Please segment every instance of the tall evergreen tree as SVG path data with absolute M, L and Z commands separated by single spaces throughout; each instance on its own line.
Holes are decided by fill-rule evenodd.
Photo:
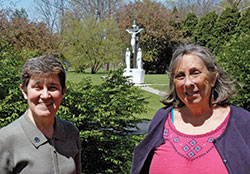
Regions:
M 232 8 L 226 8 L 219 17 L 216 22 L 215 25 L 214 29 L 212 30 L 213 36 L 212 40 L 209 42 L 210 48 L 215 54 L 216 54 L 222 45 L 229 41 L 233 34 L 234 35 L 236 32 L 236 28 L 238 24 L 238 20 L 240 17 L 240 13 L 235 4 Z
M 243 33 L 243 32 L 245 33 L 250 31 L 250 8 L 249 8 L 245 11 L 244 11 L 242 15 L 239 19 L 237 30 L 237 33 Z
M 198 23 L 198 19 L 196 15 L 194 14 L 196 13 L 189 13 L 185 19 L 183 21 L 183 26 L 184 32 L 183 34 L 184 38 L 192 37 L 195 30 L 195 28 Z
M 210 12 L 205 15 L 206 16 L 201 17 L 195 29 L 193 37 L 195 42 L 203 46 L 205 46 L 209 48 L 210 46 L 209 44 L 212 38 L 212 31 L 215 25 L 216 21 L 218 17 L 218 15 L 214 12 Z
M 231 38 L 229 42 L 222 46 L 222 48 L 217 56 L 220 64 L 223 68 L 232 78 L 236 80 L 236 89 L 237 95 L 233 97 L 232 103 L 242 107 L 250 111 L 250 92 L 249 94 L 250 88 L 250 55 L 250 32 L 248 33 L 243 33 L 240 35 L 236 34 Z

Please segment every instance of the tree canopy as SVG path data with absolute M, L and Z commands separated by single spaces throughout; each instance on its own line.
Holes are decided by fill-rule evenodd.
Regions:
M 212 31 L 212 35 L 213 39 L 209 42 L 210 48 L 215 53 L 217 53 L 221 46 L 225 43 L 230 39 L 232 35 L 236 33 L 236 28 L 238 24 L 238 20 L 240 17 L 240 13 L 237 7 L 235 6 L 231 7 L 233 8 L 226 8 L 218 18 Z
M 196 15 L 194 14 L 196 13 L 189 13 L 183 21 L 182 24 L 183 24 L 183 28 L 184 32 L 183 31 L 184 38 L 187 38 L 193 36 L 193 34 L 195 30 L 196 26 L 198 23 L 198 19 Z
M 212 38 L 212 32 L 215 25 L 216 21 L 218 17 L 218 16 L 215 12 L 211 12 L 200 18 L 196 27 L 195 27 L 193 36 L 194 42 L 195 42 L 203 46 L 210 48 L 210 46 L 209 44 Z
M 32 55 L 37 55 L 54 53 L 57 48 L 58 44 L 58 39 L 56 35 L 50 32 L 46 25 L 42 22 L 31 22 L 26 16 L 25 11 L 18 12 L 18 9 L 14 12 L 10 10 L 2 10 L 0 13 L 0 40 L 4 40 L 14 47 L 23 54 L 24 60 L 29 56 L 30 52 L 33 52 Z
M 61 47 L 62 52 L 64 56 L 71 64 L 73 68 L 77 71 L 84 71 L 85 68 L 90 68 L 93 75 L 105 64 L 111 63 L 116 64 L 123 61 L 123 52 L 125 52 L 122 41 L 119 36 L 119 32 L 116 26 L 116 22 L 112 19 L 108 19 L 104 21 L 97 21 L 94 15 L 90 18 L 86 18 L 81 20 L 77 19 L 69 19 L 65 22 L 68 27 L 66 27 L 62 40 Z

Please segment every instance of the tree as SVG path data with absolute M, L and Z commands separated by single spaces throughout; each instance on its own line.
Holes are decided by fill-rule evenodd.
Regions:
M 193 36 L 194 40 L 194 42 L 203 46 L 207 46 L 205 47 L 210 48 L 210 46 L 209 44 L 212 38 L 212 32 L 214 28 L 216 21 L 218 17 L 218 15 L 214 12 L 210 12 L 203 16 L 201 17 L 198 23 L 195 28 Z
M 42 21 L 47 25 L 51 32 L 57 32 L 62 33 L 63 31 L 63 21 L 60 20 L 65 18 L 62 17 L 64 16 L 64 12 L 66 9 L 66 4 L 68 4 L 66 0 L 35 0 L 37 6 L 36 7 L 37 12 L 40 14 L 41 18 Z
M 178 42 L 179 38 L 181 37 L 181 33 L 177 29 L 175 24 L 180 20 L 178 17 L 177 13 L 174 13 L 170 10 L 169 10 L 160 3 L 149 0 L 143 1 L 137 1 L 134 3 L 131 2 L 121 7 L 117 13 L 118 26 L 120 29 L 121 36 L 125 43 L 127 43 L 127 47 L 130 48 L 130 35 L 125 30 L 130 28 L 135 19 L 139 28 L 144 28 L 144 31 L 140 33 L 140 46 L 142 50 L 142 58 L 144 62 L 144 66 L 143 66 L 147 73 L 165 73 L 167 67 L 170 60 L 174 43 Z
M 250 1 L 248 0 L 221 0 L 217 6 L 216 7 L 221 10 L 225 10 L 227 8 L 233 8 L 231 7 L 236 6 L 239 10 L 240 12 L 245 10 L 249 8 L 250 6 Z
M 28 15 L 25 9 L 23 7 L 21 10 L 15 9 L 15 10 L 12 15 L 13 18 L 20 18 L 27 19 L 28 17 Z
M 198 24 L 198 19 L 195 14 L 196 13 L 189 13 L 185 19 L 184 19 L 182 23 L 184 32 L 184 34 L 183 32 L 184 38 L 192 38 L 194 32 L 197 24 Z
M 2 10 L 1 12 L 0 10 L 0 37 L 7 42 L 14 47 L 23 54 L 23 58 L 27 59 L 29 57 L 26 57 L 28 53 L 28 55 L 32 52 L 31 56 L 32 55 L 37 55 L 54 53 L 57 48 L 58 40 L 56 36 L 57 35 L 55 35 L 49 31 L 45 24 L 40 22 L 40 23 L 31 22 L 26 18 L 21 18 L 11 11 L 6 11 Z
M 96 21 L 95 16 L 81 20 L 77 19 L 67 19 L 67 29 L 64 34 L 62 42 L 61 47 L 62 52 L 72 65 L 77 71 L 81 71 L 87 68 L 91 68 L 91 73 L 94 74 L 105 64 L 112 62 L 114 64 L 121 62 L 125 51 L 123 48 L 123 44 L 119 36 L 118 30 L 116 26 L 116 22 L 112 19 L 104 21 Z
M 240 13 L 237 7 L 235 6 L 231 7 L 233 8 L 226 8 L 218 18 L 212 31 L 213 34 L 212 39 L 208 44 L 211 45 L 210 48 L 215 54 L 216 54 L 222 45 L 228 41 L 229 41 L 233 34 L 234 35 L 236 32 L 236 28 L 238 24 L 238 20 L 240 16 Z
M 122 3 L 122 0 L 82 0 L 71 0 L 74 10 L 78 12 L 79 15 L 80 13 L 79 18 L 81 15 L 81 18 L 89 17 L 95 15 L 96 15 L 99 20 L 110 19 L 110 18 L 115 16 L 117 10 Z
M 249 94 L 250 88 L 250 50 L 250 32 L 246 33 L 242 33 L 239 37 L 238 35 L 231 36 L 231 37 L 230 41 L 225 44 L 222 48 L 218 55 L 219 61 L 219 62 L 224 69 L 236 80 L 237 94 L 233 99 L 233 103 L 246 109 L 250 112 L 250 92 Z
M 239 19 L 237 29 L 237 33 L 246 33 L 250 31 L 250 8 L 249 8 L 245 11 L 244 11 L 242 15 Z
M 171 7 L 175 7 L 177 8 L 179 12 L 183 19 L 184 18 L 190 13 L 193 13 L 199 18 L 205 15 L 209 12 L 213 11 L 215 7 L 217 7 L 220 0 L 166 0 L 166 4 Z

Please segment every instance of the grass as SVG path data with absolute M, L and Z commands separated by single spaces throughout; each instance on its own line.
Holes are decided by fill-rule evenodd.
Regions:
M 163 85 L 159 85 L 154 84 L 150 85 L 150 87 L 156 89 L 160 91 L 167 92 L 169 88 L 167 84 Z
M 141 90 L 143 94 L 146 98 L 149 103 L 147 105 L 147 111 L 144 113 L 136 115 L 136 117 L 138 117 L 142 119 L 151 120 L 155 114 L 157 110 L 165 106 L 160 102 L 161 99 L 163 99 L 159 96 L 155 94 L 142 90 Z
M 169 80 L 167 75 L 165 74 L 146 74 L 145 77 L 144 83 L 146 84 L 150 84 L 149 86 L 152 88 L 156 89 L 160 91 L 167 92 L 168 90 L 168 86 Z
M 165 74 L 146 74 L 145 76 L 144 83 L 147 84 L 168 84 L 168 76 Z
M 106 75 L 107 74 L 102 73 L 94 74 L 84 73 L 68 72 L 67 73 L 67 79 L 72 82 L 77 83 L 84 79 L 85 78 L 90 78 L 94 84 L 100 84 L 102 81 L 102 77 Z
M 147 112 L 141 114 L 137 116 L 144 119 L 152 119 L 152 118 L 155 114 L 157 110 L 164 106 L 161 102 L 160 102 L 163 98 L 155 94 L 142 90 L 143 94 L 147 99 L 149 103 L 148 102 L 147 108 Z M 165 74 L 146 74 L 145 76 L 144 83 L 146 84 L 150 84 L 149 87 L 165 92 L 169 91 L 168 90 L 168 76 Z
M 164 99 L 163 98 L 155 94 L 142 90 L 141 90 L 143 94 L 149 102 L 147 106 L 147 110 L 146 112 L 136 116 L 143 119 L 151 120 L 157 110 L 164 106 L 160 101 L 160 100 Z M 145 75 L 144 84 L 149 85 L 150 83 L 149 87 L 162 91 L 167 92 L 168 90 L 168 78 L 166 74 L 147 74 Z M 97 74 L 83 73 L 78 73 L 70 71 L 68 72 L 67 73 L 67 80 L 71 81 L 72 82 L 77 83 L 79 82 L 85 78 L 89 78 L 92 80 L 93 84 L 100 84 L 102 81 L 102 77 L 108 74 L 106 73 L 108 72 L 101 71 L 103 72 L 98 72 Z

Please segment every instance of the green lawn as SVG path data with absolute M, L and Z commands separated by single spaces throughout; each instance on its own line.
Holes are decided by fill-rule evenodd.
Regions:
M 149 102 L 147 106 L 147 112 L 139 115 L 135 115 L 137 116 L 144 119 L 152 119 L 157 110 L 164 106 L 160 101 L 160 100 L 164 99 L 163 98 L 155 94 L 142 90 L 143 95 L 147 98 L 148 102 Z M 166 74 L 147 74 L 145 75 L 144 84 L 147 85 L 149 84 L 149 87 L 162 91 L 167 92 L 168 90 L 168 78 Z M 84 73 L 67 72 L 67 80 L 77 83 L 81 81 L 82 79 L 86 78 L 90 78 L 94 84 L 100 84 L 102 81 L 102 77 L 108 74 L 105 72 L 101 72 L 96 74 Z
M 149 87 L 165 92 L 169 91 L 168 90 L 168 86 L 169 80 L 167 75 L 165 74 L 146 74 L 145 76 L 144 83 L 146 84 L 150 84 Z
M 85 73 L 68 72 L 67 73 L 67 80 L 71 81 L 72 82 L 77 83 L 79 82 L 85 78 L 90 78 L 94 84 L 100 84 L 102 81 L 102 77 L 106 75 L 106 73 L 99 73 L 95 74 Z
M 167 92 L 168 90 L 168 85 L 167 84 L 165 85 L 156 85 L 152 84 L 154 85 L 150 85 L 150 87 L 156 89 L 160 91 Z
M 168 82 L 168 76 L 165 74 L 146 74 L 145 76 L 144 83 L 147 84 L 167 84 Z
M 152 119 L 157 110 L 164 106 L 160 101 L 164 98 L 146 91 L 143 91 L 142 89 L 144 96 L 148 98 L 149 103 L 147 106 L 147 113 L 143 113 L 140 115 L 138 115 L 138 117 L 146 119 Z M 146 84 L 150 84 L 149 87 L 165 92 L 169 91 L 168 90 L 168 76 L 165 74 L 146 74 L 145 76 L 144 83 Z
M 162 99 L 161 97 L 155 94 L 142 90 L 141 90 L 143 94 L 147 99 L 149 103 L 147 105 L 147 112 L 145 113 L 139 114 L 141 115 L 135 115 L 138 117 L 144 119 L 151 120 L 152 118 L 155 114 L 157 110 L 165 106 L 160 102 Z

